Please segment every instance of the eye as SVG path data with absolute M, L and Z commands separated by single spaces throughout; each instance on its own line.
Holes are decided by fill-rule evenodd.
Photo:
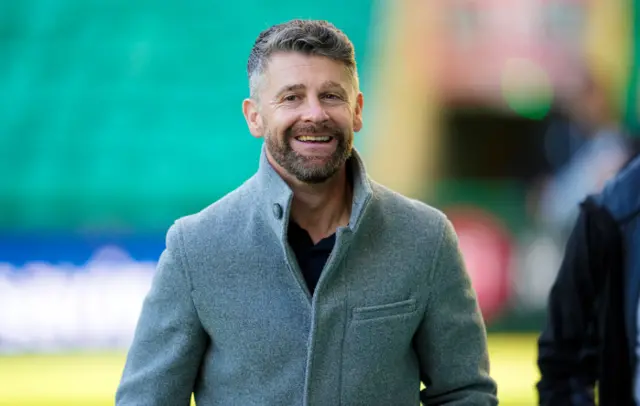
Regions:
M 342 98 L 341 96 L 337 94 L 329 93 L 324 95 L 324 98 L 330 100 L 342 100 Z
M 287 96 L 283 97 L 283 101 L 289 102 L 293 102 L 299 100 L 299 96 L 294 94 L 289 94 L 291 95 L 285 95 Z

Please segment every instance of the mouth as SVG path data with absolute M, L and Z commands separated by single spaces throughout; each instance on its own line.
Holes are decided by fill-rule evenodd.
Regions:
M 302 135 L 304 136 L 299 136 L 295 137 L 296 140 L 301 142 L 308 143 L 328 143 L 332 141 L 334 137 L 326 135 L 324 136 L 320 136 Z

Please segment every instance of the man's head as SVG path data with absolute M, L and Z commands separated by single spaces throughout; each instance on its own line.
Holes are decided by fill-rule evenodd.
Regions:
M 271 27 L 259 35 L 251 51 L 247 67 L 251 96 L 243 102 L 243 111 L 251 132 L 255 137 L 264 137 L 270 161 L 288 174 L 305 183 L 320 183 L 330 178 L 342 168 L 351 153 L 354 133 L 361 129 L 363 100 L 359 87 L 353 46 L 345 34 L 328 22 L 311 20 L 295 20 Z
M 615 96 L 614 85 L 609 78 L 605 75 L 600 74 L 596 71 L 588 71 L 584 76 L 577 93 L 571 101 L 570 111 L 577 122 L 585 126 L 586 131 L 584 135 L 589 136 L 598 135 L 603 127 L 608 127 L 615 123 L 620 119 L 619 114 L 619 107 Z

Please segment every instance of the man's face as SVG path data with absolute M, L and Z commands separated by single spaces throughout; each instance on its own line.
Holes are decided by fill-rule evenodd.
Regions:
M 288 52 L 271 55 L 258 90 L 258 100 L 245 100 L 244 110 L 252 135 L 265 138 L 269 159 L 298 180 L 307 183 L 320 183 L 326 181 L 342 168 L 352 151 L 354 132 L 361 130 L 363 97 L 354 88 L 353 80 L 343 64 L 326 57 L 305 55 L 300 53 Z

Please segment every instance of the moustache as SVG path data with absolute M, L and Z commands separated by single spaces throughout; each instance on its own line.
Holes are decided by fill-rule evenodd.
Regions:
M 331 123 L 322 123 L 318 124 L 310 123 L 301 123 L 303 124 L 296 123 L 285 131 L 287 138 L 297 137 L 302 135 L 327 134 L 337 138 L 338 137 L 342 137 L 343 133 L 341 129 Z

